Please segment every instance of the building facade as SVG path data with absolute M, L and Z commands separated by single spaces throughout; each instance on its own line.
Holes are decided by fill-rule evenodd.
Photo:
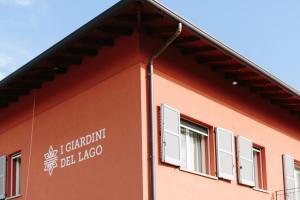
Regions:
M 156 1 L 122 1 L 117 4 L 0 82 L 0 199 L 35 200 L 95 199 L 116 200 L 184 199 L 188 200 L 205 199 L 242 199 L 246 200 L 259 199 L 279 199 L 300 200 L 300 141 L 300 109 L 300 94 L 249 61 L 178 16 Z M 175 32 L 179 24 L 183 26 L 179 35 L 161 55 L 154 60 L 153 85 L 153 116 L 150 115 L 149 58 Z M 153 124 L 154 141 L 151 140 L 151 116 Z

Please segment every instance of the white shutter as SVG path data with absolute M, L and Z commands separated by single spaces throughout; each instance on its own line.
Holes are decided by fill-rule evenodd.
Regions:
M 238 179 L 239 183 L 250 186 L 255 186 L 254 177 L 254 172 L 253 153 L 253 146 L 252 141 L 242 136 L 238 136 L 237 139 L 237 144 L 238 164 L 238 171 L 239 175 Z
M 234 155 L 234 146 L 233 133 L 229 131 L 222 128 L 216 128 L 216 137 L 217 157 L 217 167 L 218 177 L 223 178 L 229 180 L 235 180 Z
M 285 154 L 283 156 L 284 177 L 284 180 L 286 193 L 285 198 L 286 196 L 286 200 L 294 200 L 295 198 L 295 194 L 293 194 L 293 189 L 295 188 L 295 184 L 294 171 L 295 170 L 294 159 L 292 156 Z
M 6 183 L 6 156 L 1 156 L 0 159 L 0 199 L 5 199 L 5 195 Z
M 173 165 L 179 166 L 180 164 L 180 115 L 179 111 L 168 106 L 162 103 L 161 108 L 161 118 L 162 148 L 162 161 Z

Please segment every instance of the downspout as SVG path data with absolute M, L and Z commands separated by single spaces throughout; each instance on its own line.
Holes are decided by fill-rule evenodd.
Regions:
M 153 66 L 154 60 L 160 56 L 175 39 L 181 34 L 182 28 L 182 24 L 178 22 L 178 27 L 176 31 L 166 42 L 162 44 L 158 50 L 149 58 L 148 65 L 148 73 L 149 79 L 148 77 L 149 85 L 149 96 L 148 94 L 149 100 L 149 108 L 150 138 L 150 145 L 151 151 L 150 149 L 151 170 L 151 188 L 152 200 L 156 200 L 156 178 L 155 157 L 155 141 L 154 122 L 154 118 L 155 112 L 154 108 L 153 87 Z

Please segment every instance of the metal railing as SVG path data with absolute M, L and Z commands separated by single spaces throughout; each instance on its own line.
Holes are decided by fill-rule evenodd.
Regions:
M 300 188 L 292 188 L 294 189 L 290 189 L 275 191 L 272 197 L 272 200 L 300 200 Z

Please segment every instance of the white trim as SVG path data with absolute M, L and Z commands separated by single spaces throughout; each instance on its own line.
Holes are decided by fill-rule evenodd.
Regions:
M 22 154 L 20 153 L 22 152 L 19 152 L 11 156 L 12 159 L 20 158 Z
M 11 179 L 10 194 L 11 197 L 14 197 L 20 196 L 21 191 L 20 190 L 20 180 L 21 166 L 19 161 L 17 160 L 21 160 L 21 156 L 22 156 L 21 152 L 19 152 L 11 156 L 10 162 L 11 166 L 10 177 Z M 16 161 L 16 168 L 15 177 L 13 177 L 13 164 L 15 159 Z M 15 178 L 15 188 L 13 188 L 13 178 Z M 13 189 L 15 189 L 15 193 L 17 193 L 13 196 Z
M 253 187 L 253 190 L 261 192 L 268 194 L 270 194 L 270 192 L 271 191 L 262 189 L 255 187 Z
M 194 174 L 199 175 L 203 177 L 210 178 L 211 179 L 218 180 L 218 177 L 216 176 L 214 176 L 198 172 L 191 170 L 181 167 L 180 166 L 179 170 L 182 171 Z
M 186 128 L 187 129 L 192 130 L 192 131 L 205 136 L 208 136 L 208 134 L 195 129 L 188 126 L 184 125 L 180 123 L 180 127 Z M 207 127 L 199 125 L 193 122 L 187 121 L 194 124 L 208 129 L 209 130 Z
M 253 151 L 260 153 L 261 153 L 261 148 L 255 147 L 251 148 L 253 149 Z
M 8 200 L 20 197 L 23 195 L 16 195 L 14 196 L 13 196 L 5 198 L 5 200 Z

